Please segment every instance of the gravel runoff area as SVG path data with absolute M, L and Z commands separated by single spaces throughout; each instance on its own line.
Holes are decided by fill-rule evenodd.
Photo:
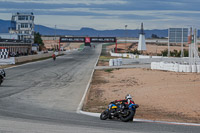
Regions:
M 155 120 L 164 121 L 183 122 L 194 123 L 200 123 L 200 86 L 200 75 L 195 73 L 181 73 L 152 70 L 144 68 L 134 68 L 130 69 L 117 69 L 95 70 L 92 81 L 87 95 L 85 101 L 83 108 L 84 111 L 95 112 L 102 112 L 107 106 L 110 102 L 119 99 L 123 99 L 127 93 L 132 95 L 135 102 L 140 105 L 137 111 L 135 118 Z

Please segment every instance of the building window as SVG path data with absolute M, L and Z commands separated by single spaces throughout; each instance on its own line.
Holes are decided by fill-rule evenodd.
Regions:
M 28 28 L 28 24 L 26 22 L 25 27 L 26 28 Z
M 24 28 L 24 23 L 22 23 L 21 26 L 21 28 Z
M 28 28 L 28 23 L 22 23 L 21 26 L 21 28 Z
M 29 34 L 29 31 L 25 31 L 25 34 Z
M 18 16 L 18 20 L 25 20 L 25 16 Z

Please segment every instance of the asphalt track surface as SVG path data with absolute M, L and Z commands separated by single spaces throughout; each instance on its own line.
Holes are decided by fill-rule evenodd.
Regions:
M 92 133 L 100 133 L 107 132 L 126 133 L 130 132 L 134 133 L 138 132 L 167 133 L 175 132 L 188 133 L 200 133 L 200 126 L 193 126 L 173 125 L 156 123 L 140 122 L 130 122 L 126 123 L 115 120 L 109 120 L 103 121 L 98 118 L 80 114 L 77 114 L 76 111 L 81 100 L 89 80 L 95 64 L 100 52 L 100 45 L 95 48 L 86 47 L 83 51 L 77 51 L 71 52 L 63 56 L 59 57 L 54 61 L 51 59 L 47 60 L 24 65 L 14 68 L 6 69 L 7 77 L 0 88 L 0 133 L 69 133 L 85 132 Z

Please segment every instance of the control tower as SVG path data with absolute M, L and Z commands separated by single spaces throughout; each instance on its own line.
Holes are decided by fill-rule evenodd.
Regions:
M 145 35 L 143 27 L 143 23 L 141 23 L 141 30 L 139 36 L 138 50 L 139 51 L 145 51 L 146 49 Z

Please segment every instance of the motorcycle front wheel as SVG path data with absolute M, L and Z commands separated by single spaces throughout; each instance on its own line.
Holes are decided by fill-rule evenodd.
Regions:
M 100 118 L 102 120 L 106 120 L 108 117 L 108 111 L 105 111 L 101 113 Z
M 3 77 L 1 75 L 0 77 L 0 85 L 1 85 L 3 81 Z

